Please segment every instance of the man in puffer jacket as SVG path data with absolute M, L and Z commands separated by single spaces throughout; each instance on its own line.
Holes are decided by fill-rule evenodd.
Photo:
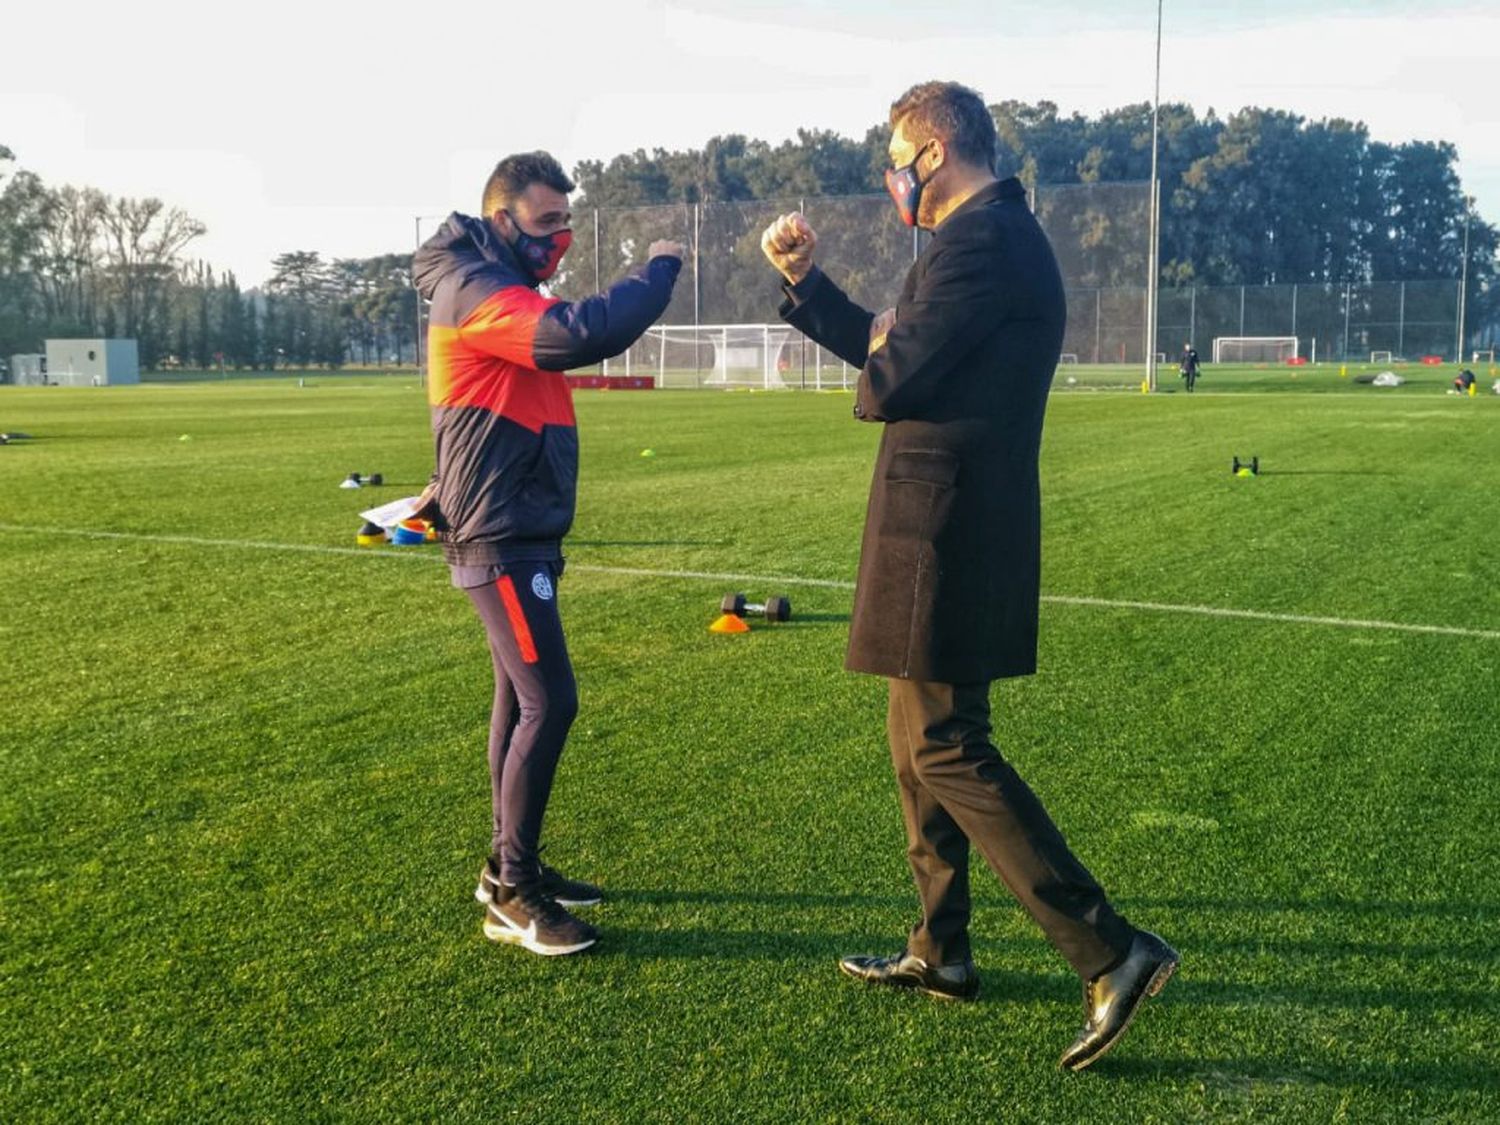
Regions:
M 568 198 L 575 186 L 552 155 L 538 152 L 508 156 L 497 165 L 483 192 L 483 218 L 453 214 L 413 257 L 413 282 L 430 303 L 428 390 L 436 448 L 436 472 L 424 497 L 439 526 L 454 585 L 466 591 L 485 626 L 496 675 L 489 744 L 492 791 L 492 845 L 475 896 L 486 905 L 485 936 L 547 955 L 576 953 L 597 942 L 597 930 L 566 910 L 600 901 L 599 887 L 565 877 L 539 860 L 541 826 L 558 760 L 577 708 L 576 686 L 556 602 L 556 584 L 563 571 L 562 541 L 574 519 L 579 448 L 572 399 L 562 371 L 596 363 L 626 350 L 666 309 L 681 267 L 682 247 L 673 241 L 652 242 L 647 263 L 599 294 L 573 303 L 542 295 L 536 287 L 553 275 L 571 240 Z

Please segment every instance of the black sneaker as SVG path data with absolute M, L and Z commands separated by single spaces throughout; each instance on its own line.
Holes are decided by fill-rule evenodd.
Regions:
M 509 887 L 502 883 L 488 905 L 483 930 L 486 937 L 492 941 L 520 945 L 531 952 L 546 956 L 557 956 L 581 952 L 595 944 L 599 935 L 595 928 L 573 916 L 536 886 Z
M 603 892 L 598 886 L 579 880 L 570 879 L 546 864 L 541 864 L 541 889 L 563 907 L 570 908 L 596 905 L 602 901 Z M 482 903 L 489 903 L 498 887 L 502 885 L 499 859 L 493 855 L 488 857 L 480 875 L 474 894 L 475 899 Z

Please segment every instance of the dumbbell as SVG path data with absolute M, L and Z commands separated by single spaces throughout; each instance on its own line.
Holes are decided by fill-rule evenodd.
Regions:
M 1232 474 L 1237 475 L 1242 468 L 1248 468 L 1252 475 L 1258 475 L 1258 456 L 1253 456 L 1248 464 L 1242 463 L 1237 456 L 1233 456 L 1232 469 Z
M 721 602 L 721 613 L 743 618 L 747 616 L 763 616 L 770 622 L 784 622 L 790 619 L 792 612 L 790 600 L 783 596 L 775 596 L 768 598 L 764 604 L 749 603 L 744 593 L 731 593 L 725 595 Z
M 383 475 L 380 473 L 375 473 L 365 476 L 358 472 L 351 472 L 346 480 L 356 486 L 381 486 L 383 483 Z

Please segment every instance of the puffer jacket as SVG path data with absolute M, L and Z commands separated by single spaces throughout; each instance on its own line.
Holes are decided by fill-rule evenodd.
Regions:
M 555 553 L 575 518 L 578 442 L 571 391 L 562 373 L 622 353 L 665 311 L 681 266 L 680 259 L 659 256 L 597 295 L 573 303 L 541 295 L 509 246 L 481 219 L 454 213 L 413 257 L 413 278 L 420 295 L 431 302 L 428 336 L 428 395 L 436 448 L 436 471 L 427 495 L 437 503 L 446 559 L 453 565 L 483 565 Z

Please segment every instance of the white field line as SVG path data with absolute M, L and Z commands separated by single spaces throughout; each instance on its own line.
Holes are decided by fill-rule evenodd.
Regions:
M 1040 601 L 1048 604 L 1347 628 L 1500 640 L 1499 630 L 1271 612 L 1197 605 L 1043 594 Z M 192 546 L 258 550 L 441 563 L 435 554 L 387 549 L 300 544 L 18 525 L 0 523 L 0 532 Z M 787 576 L 750 575 L 737 573 L 595 565 L 569 561 L 568 570 L 635 577 L 742 583 L 765 587 L 796 586 L 853 591 L 853 581 Z

